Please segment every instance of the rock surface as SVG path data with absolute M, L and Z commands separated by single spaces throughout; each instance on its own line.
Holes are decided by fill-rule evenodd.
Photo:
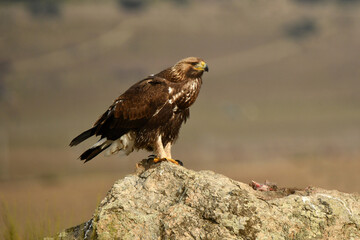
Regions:
M 304 190 L 286 189 L 280 189 L 270 192 L 261 192 L 253 190 L 249 185 L 232 180 L 222 175 L 209 171 L 196 172 L 174 164 L 166 162 L 153 165 L 144 160 L 139 165 L 137 173 L 126 177 L 116 182 L 101 203 L 90 221 L 64 231 L 57 235 L 54 239 L 203 239 L 360 239 L 360 196 L 356 194 L 349 194 L 315 188 L 309 188 Z

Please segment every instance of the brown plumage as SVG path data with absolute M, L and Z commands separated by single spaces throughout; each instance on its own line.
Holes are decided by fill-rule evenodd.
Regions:
M 97 120 L 92 128 L 82 133 L 71 141 L 70 146 L 76 145 L 94 135 L 101 139 L 79 157 L 86 162 L 90 160 L 101 152 L 106 150 L 106 155 L 110 155 L 123 150 L 127 155 L 135 149 L 145 149 L 153 152 L 160 159 L 171 159 L 171 146 L 177 138 L 182 124 L 189 116 L 189 108 L 195 101 L 199 93 L 202 82 L 202 76 L 204 71 L 208 71 L 208 67 L 202 59 L 194 57 L 191 57 L 181 60 L 173 66 L 166 69 L 154 75 L 152 75 L 138 82 L 117 98 L 104 114 Z

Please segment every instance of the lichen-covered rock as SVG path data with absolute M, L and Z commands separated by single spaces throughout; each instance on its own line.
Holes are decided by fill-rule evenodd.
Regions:
M 168 162 L 152 165 L 144 160 L 139 166 L 138 172 L 116 182 L 98 208 L 90 222 L 65 230 L 54 239 L 193 239 L 360 239 L 360 197 L 356 194 L 349 194 L 312 188 L 304 190 L 280 189 L 275 192 L 262 192 L 256 191 L 246 184 L 234 181 L 222 175 L 207 171 L 196 172 Z

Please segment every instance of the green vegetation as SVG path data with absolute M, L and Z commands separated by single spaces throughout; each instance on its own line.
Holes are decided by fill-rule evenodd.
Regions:
M 3 224 L 1 231 L 3 234 L 2 239 L 7 240 L 16 240 L 20 239 L 19 236 L 19 234 L 14 221 L 14 217 L 9 213 L 9 210 L 5 203 L 2 203 L 1 210 L 1 220 Z
M 9 204 L 2 200 L 0 208 L 0 238 L 6 240 L 20 240 L 24 239 L 29 240 L 36 240 L 41 239 L 45 236 L 51 235 L 54 231 L 58 231 L 58 222 L 49 220 L 51 219 L 49 218 L 43 222 L 35 221 L 31 219 L 27 219 L 26 223 L 18 221 L 18 218 L 20 213 L 9 207 Z M 20 214 L 26 214 L 25 212 Z

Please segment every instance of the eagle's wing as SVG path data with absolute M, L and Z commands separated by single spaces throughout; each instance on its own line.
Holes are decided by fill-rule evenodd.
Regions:
M 100 135 L 112 140 L 116 139 L 131 129 L 135 129 L 140 127 L 149 120 L 152 116 L 158 112 L 168 103 L 169 97 L 169 83 L 166 79 L 155 76 L 151 76 L 137 83 L 131 87 L 114 101 L 114 102 L 102 116 L 95 122 L 94 127 L 96 130 L 95 135 Z

